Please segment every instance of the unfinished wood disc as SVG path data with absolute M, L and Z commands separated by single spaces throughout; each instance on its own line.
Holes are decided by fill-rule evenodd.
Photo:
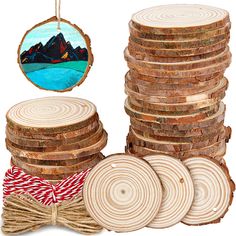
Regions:
M 25 130 L 28 130 L 33 133 L 41 132 L 52 133 L 56 131 L 63 131 L 64 129 L 71 132 L 70 128 L 76 127 L 77 129 L 86 125 L 89 119 L 96 115 L 96 109 L 95 105 L 88 101 L 84 99 L 69 97 L 46 97 L 22 102 L 14 106 L 8 111 L 7 116 L 8 125 L 13 128 Z
M 204 54 L 208 54 L 226 48 L 229 42 L 229 38 L 227 38 L 214 44 L 197 48 L 183 49 L 161 49 L 159 50 L 156 48 L 145 47 L 132 41 L 129 41 L 128 48 L 129 50 L 132 54 L 136 52 L 140 54 L 147 54 L 152 56 L 163 57 L 167 57 L 171 58 L 182 57 L 196 56 Z
M 228 23 L 224 26 L 220 28 L 210 30 L 201 32 L 196 32 L 198 33 L 193 32 L 181 34 L 164 34 L 156 33 L 158 34 L 145 32 L 139 30 L 135 28 L 131 20 L 129 23 L 129 27 L 130 35 L 131 35 L 137 38 L 141 38 L 154 40 L 167 41 L 165 40 L 173 41 L 177 41 L 203 39 L 208 39 L 215 36 L 229 33 L 229 32 L 231 28 L 231 24 L 230 22 Z
M 136 60 L 130 53 L 127 47 L 125 50 L 124 55 L 127 62 L 146 68 L 162 70 L 166 70 L 170 71 L 174 70 L 178 71 L 179 70 L 192 70 L 197 68 L 202 69 L 200 68 L 211 66 L 209 65 L 221 63 L 230 58 L 231 58 L 231 54 L 228 47 L 223 52 L 213 57 L 208 58 L 194 61 L 184 62 L 168 63 L 164 63 L 148 61 Z
M 22 161 L 18 158 L 12 156 L 11 160 L 12 164 L 20 168 L 29 174 L 30 174 L 34 176 L 44 176 L 44 178 L 48 175 L 57 177 L 65 174 L 70 175 L 75 174 L 73 173 L 78 173 L 86 169 L 91 168 L 96 165 L 100 160 L 101 162 L 101 156 L 99 153 L 98 155 L 89 157 L 82 161 L 76 164 L 68 166 L 56 166 L 40 165 L 30 164 Z
M 107 140 L 107 133 L 103 130 L 103 134 L 100 140 L 96 143 L 90 146 L 79 149 L 77 149 L 69 151 L 65 151 L 47 152 L 40 152 L 23 150 L 13 146 L 7 139 L 6 141 L 6 146 L 13 156 L 18 156 L 32 159 L 41 160 L 67 160 L 76 159 L 83 156 L 89 156 L 99 152 L 106 146 Z
M 128 115 L 133 118 L 135 118 L 139 120 L 146 120 L 150 122 L 164 123 L 169 124 L 175 124 L 182 123 L 180 124 L 197 122 L 198 120 L 202 120 L 206 118 L 215 114 L 220 108 L 216 105 L 215 109 L 210 110 L 202 111 L 198 113 L 191 114 L 191 113 L 187 115 L 166 115 L 158 114 L 158 111 L 156 114 L 140 112 L 131 107 L 130 105 L 127 99 L 126 98 L 125 105 L 125 110 Z M 224 106 L 222 102 L 219 107 Z
M 127 139 L 129 143 L 132 143 L 138 146 L 144 147 L 162 152 L 185 152 L 193 150 L 191 149 L 196 149 L 203 148 L 207 146 L 209 146 L 219 141 L 227 139 L 226 138 L 225 130 L 223 130 L 223 132 L 216 135 L 205 140 L 202 140 L 198 142 L 183 142 L 185 141 L 180 142 L 157 140 L 149 138 L 143 137 L 144 136 L 138 134 L 132 129 L 131 129 Z
M 48 146 L 32 146 L 27 143 L 26 147 L 15 143 L 10 140 L 7 140 L 8 143 L 11 143 L 11 145 L 19 149 L 23 150 L 39 152 L 49 152 L 66 151 L 70 151 L 79 149 L 90 146 L 98 142 L 101 138 L 103 134 L 104 130 L 102 125 L 100 125 L 99 129 L 88 137 L 84 139 L 82 139 L 76 142 L 68 143 L 60 145 Z
M 178 78 L 168 77 L 153 76 L 140 74 L 137 70 L 133 69 L 130 69 L 129 71 L 131 78 L 149 82 L 154 83 L 166 84 L 181 85 L 188 83 L 194 84 L 198 84 L 200 82 L 204 82 L 209 81 L 217 77 L 218 81 L 219 80 L 224 77 L 224 73 L 222 71 L 206 75 L 204 75 L 193 77 L 181 77 L 179 76 Z
M 233 191 L 235 190 L 235 186 L 233 182 L 230 177 L 227 167 L 224 164 L 220 165 L 216 162 L 211 159 L 203 157 L 194 157 L 184 160 L 184 163 L 190 171 L 193 181 L 195 190 L 195 194 L 193 204 L 190 210 L 183 220 L 184 223 L 190 225 L 199 225 L 219 222 L 224 216 L 232 202 L 233 196 Z
M 160 154 L 164 154 L 172 156 L 181 159 L 187 158 L 195 156 L 207 156 L 215 159 L 221 163 L 226 152 L 226 144 L 225 140 L 220 141 L 213 144 L 209 146 L 205 146 L 204 148 L 195 149 L 189 150 L 191 151 L 177 152 L 178 151 L 171 152 L 156 150 L 145 147 L 143 147 L 136 145 L 128 140 L 127 139 L 127 144 L 126 148 L 127 152 L 134 155 L 139 157 L 143 157 L 147 155 Z
M 223 96 L 222 94 L 224 94 L 228 87 L 228 80 L 225 78 L 223 78 L 216 87 L 212 88 L 211 90 L 196 94 L 187 96 L 175 96 L 171 97 L 167 96 L 166 97 L 162 96 L 154 96 L 156 95 L 150 96 L 146 95 L 139 92 L 134 91 L 130 88 L 129 88 L 127 84 L 125 86 L 125 90 L 128 96 L 134 97 L 135 98 L 139 100 L 141 100 L 152 103 L 165 103 L 169 104 L 176 103 L 185 103 L 196 102 L 209 99 L 212 99 Z
M 14 129 L 7 125 L 6 128 L 6 133 L 16 138 L 29 140 L 33 141 L 34 140 L 40 140 L 43 142 L 53 142 L 57 143 L 62 142 L 67 142 L 67 140 L 71 140 L 71 141 L 80 137 L 83 138 L 87 137 L 93 133 L 99 128 L 100 124 L 100 122 L 98 116 L 97 117 L 97 118 L 88 125 L 72 131 L 66 131 L 59 133 L 48 133 L 44 134 L 39 132 L 40 133 L 33 133 L 33 134 L 28 131 L 24 131 L 22 132 L 18 130 Z
M 142 52 L 142 53 L 135 50 L 131 47 L 129 47 L 129 49 L 130 55 L 131 55 L 137 60 L 148 61 L 164 63 L 169 63 L 188 62 L 195 61 L 199 60 L 206 59 L 217 56 L 218 55 L 222 53 L 225 49 L 227 45 L 225 45 L 225 47 L 218 49 L 218 50 L 202 54 L 189 56 L 173 57 L 162 57 L 157 55 L 157 56 Z
M 204 5 L 182 4 L 173 4 L 171 5 L 165 5 L 157 6 L 145 9 L 140 11 L 136 13 L 132 16 L 132 22 L 135 27 L 139 30 L 144 32 L 153 33 L 151 32 L 162 34 L 180 34 L 196 32 L 201 32 L 219 28 L 225 26 L 229 21 L 229 13 L 225 10 L 209 6 Z
M 131 125 L 135 130 L 139 130 L 145 133 L 167 137 L 185 137 L 185 138 L 211 134 L 212 132 L 220 130 L 223 125 L 224 125 L 224 121 L 216 122 L 214 125 L 213 122 L 210 126 L 202 127 L 196 127 L 183 130 L 174 129 L 162 129 L 161 127 L 155 126 L 155 124 L 150 122 L 140 121 L 134 118 L 131 118 L 130 121 Z
M 229 36 L 229 32 L 220 35 L 214 36 L 210 38 L 201 39 L 189 40 L 180 40 L 176 41 L 172 40 L 171 41 L 165 40 L 156 40 L 133 37 L 131 34 L 128 41 L 133 42 L 142 46 L 145 47 L 155 49 L 153 48 L 162 49 L 186 49 L 204 47 L 208 46 L 213 45 L 227 39 Z
M 180 160 L 166 155 L 158 154 L 160 155 L 152 155 L 144 157 L 144 158 L 151 166 L 155 171 L 159 177 L 162 184 L 163 190 L 163 197 L 160 210 L 153 221 L 147 227 L 158 228 L 166 228 L 174 225 L 180 222 L 185 216 L 189 210 L 192 205 L 193 200 L 194 196 L 194 189 L 192 180 L 189 172 Z
M 93 168 L 85 181 L 83 191 L 83 197 L 86 208 L 93 219 L 106 229 L 118 232 L 125 232 L 137 230 L 142 228 L 149 224 L 155 217 L 161 205 L 162 197 L 162 188 L 158 177 L 153 169 L 144 161 L 128 155 L 122 154 L 118 154 L 106 158 Z

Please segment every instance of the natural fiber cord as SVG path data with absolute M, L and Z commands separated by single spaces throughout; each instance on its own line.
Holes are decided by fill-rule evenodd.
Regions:
M 84 203 L 81 196 L 73 199 L 73 200 L 64 201 L 58 205 L 53 204 L 50 206 L 46 206 L 42 204 L 29 195 L 21 195 L 13 194 L 8 197 L 5 200 L 3 208 L 3 215 L 2 213 L 3 222 L 2 231 L 6 234 L 12 234 L 19 235 L 19 234 L 39 229 L 41 227 L 49 225 L 60 225 L 71 229 L 82 234 L 94 234 L 100 232 L 102 229 L 89 215 L 85 208 Z

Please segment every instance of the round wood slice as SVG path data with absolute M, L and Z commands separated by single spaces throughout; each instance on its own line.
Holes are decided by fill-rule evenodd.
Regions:
M 151 82 L 140 79 L 132 78 L 132 77 L 129 72 L 128 72 L 125 77 L 125 82 L 128 83 L 132 84 L 133 86 L 137 86 L 138 89 L 146 90 L 151 92 L 152 91 L 158 92 L 159 90 L 163 92 L 172 92 L 174 95 L 174 91 L 176 91 L 177 96 L 181 96 L 178 93 L 178 92 L 182 94 L 185 93 L 191 93 L 189 92 L 195 93 L 199 93 L 203 91 L 205 91 L 205 89 L 210 88 L 210 89 L 218 84 L 219 82 L 223 77 L 218 76 L 210 80 L 205 81 L 196 83 L 178 84 L 159 83 L 157 79 L 155 82 Z
M 225 51 L 226 47 L 224 47 L 218 50 L 211 52 L 203 54 L 190 56 L 174 57 L 163 57 L 152 55 L 142 52 L 142 53 L 135 50 L 131 47 L 129 47 L 130 56 L 131 54 L 136 60 L 147 61 L 163 63 L 171 63 L 186 62 L 190 62 L 209 58 L 214 57 L 220 54 L 224 51 Z
M 66 145 L 80 142 L 82 140 L 88 139 L 93 136 L 94 136 L 97 131 L 102 128 L 102 124 L 100 122 L 99 126 L 96 126 L 92 129 L 86 133 L 80 135 L 80 132 L 76 131 L 74 131 L 70 132 L 70 137 L 69 135 L 65 136 L 61 140 L 57 139 L 53 140 L 54 139 L 35 139 L 22 137 L 15 134 L 14 135 L 14 131 L 13 131 L 7 127 L 6 130 L 6 138 L 17 145 L 25 147 L 37 148 L 41 148 L 58 147 Z
M 220 165 L 215 161 L 209 158 L 203 157 L 194 157 L 184 160 L 184 163 L 190 171 L 193 181 L 195 190 L 195 194 L 193 204 L 190 210 L 183 220 L 184 223 L 190 225 L 201 225 L 211 223 L 218 223 L 223 218 L 232 202 L 233 198 L 233 191 L 235 190 L 235 186 L 233 182 L 230 177 L 229 172 L 226 166 L 222 164 Z
M 157 48 L 152 48 L 141 46 L 141 45 L 134 42 L 129 41 L 128 48 L 131 53 L 135 51 L 138 53 L 143 54 L 147 54 L 152 56 L 163 57 L 170 57 L 168 58 L 177 57 L 181 57 L 194 56 L 211 53 L 219 50 L 223 48 L 226 48 L 229 42 L 229 38 L 228 38 L 221 41 L 211 45 L 203 47 L 187 49 L 162 49 L 158 50 Z
M 169 156 L 159 154 L 161 155 L 154 155 L 143 157 L 151 166 L 155 171 L 159 177 L 162 185 L 163 191 L 163 197 L 160 210 L 156 216 L 156 218 L 147 226 L 154 228 L 166 228 L 174 225 L 180 222 L 185 216 L 188 212 L 192 204 L 194 196 L 194 188 L 190 173 L 180 160 Z
M 139 100 L 142 100 L 151 103 L 165 103 L 170 104 L 179 103 L 183 103 L 196 102 L 204 100 L 218 98 L 224 96 L 221 94 L 224 94 L 228 87 L 228 80 L 225 78 L 223 78 L 216 87 L 215 87 L 211 90 L 196 94 L 187 96 L 178 96 L 180 97 L 175 96 L 171 97 L 167 96 L 166 97 L 162 96 L 150 96 L 139 93 L 134 91 L 131 88 L 130 89 L 126 83 L 125 87 L 125 91 L 127 95 L 135 98 Z
M 143 160 L 124 154 L 118 154 L 106 158 L 93 168 L 85 181 L 83 191 L 83 197 L 86 208 L 92 218 L 106 229 L 118 232 L 127 232 L 137 230 L 142 228 L 149 224 L 155 217 L 160 208 L 162 199 L 162 187 L 158 177 L 153 169 Z
M 226 137 L 227 128 L 223 126 L 218 129 L 212 131 L 204 135 L 199 136 L 185 137 L 186 136 L 181 137 L 163 136 L 158 133 L 159 132 L 152 131 L 151 133 L 143 131 L 144 130 L 137 129 L 132 126 L 131 125 L 131 129 L 135 131 L 134 132 L 143 137 L 149 139 L 153 139 L 159 141 L 181 142 L 188 142 L 195 143 L 200 142 L 213 138 L 213 139 L 221 136 L 218 134 L 222 134 L 224 133 Z
M 85 160 L 76 164 L 68 166 L 56 166 L 40 165 L 30 164 L 22 161 L 16 157 L 11 157 L 12 164 L 18 167 L 34 176 L 50 175 L 53 176 L 53 175 L 57 176 L 65 174 L 67 174 L 71 175 L 75 173 L 79 173 L 79 172 L 92 167 L 96 165 L 100 160 L 101 162 L 101 158 L 100 154 L 95 156 L 89 157 Z
M 140 120 L 138 121 L 140 121 L 149 127 L 156 129 L 171 130 L 175 131 L 190 130 L 198 128 L 203 128 L 218 125 L 216 124 L 222 123 L 223 120 L 224 122 L 225 110 L 225 104 L 224 106 L 222 102 L 221 105 L 218 111 L 218 112 L 213 115 L 202 120 L 200 120 L 196 122 L 189 122 L 173 124 L 169 124 L 154 122 L 152 122 L 146 119 Z
M 46 160 L 31 159 L 24 157 L 16 156 L 12 158 L 14 158 L 24 163 L 35 165 L 52 166 L 70 166 L 75 165 L 88 159 L 96 158 L 101 153 L 97 153 L 89 156 L 82 156 L 77 158 L 77 159 L 59 160 L 50 160 L 44 159 Z
M 130 69 L 129 72 L 130 75 L 132 79 L 138 79 L 143 81 L 147 81 L 147 82 L 165 84 L 182 85 L 188 83 L 194 84 L 198 84 L 200 82 L 204 82 L 209 81 L 216 78 L 219 80 L 223 78 L 224 77 L 224 73 L 222 72 L 217 72 L 212 74 L 199 76 L 186 78 L 180 77 L 176 78 L 168 77 L 170 78 L 165 77 L 161 77 L 157 76 L 158 77 L 145 75 L 140 74 L 137 70 Z
M 130 153 L 135 155 L 141 157 L 148 155 L 156 154 L 160 154 L 160 153 L 172 156 L 181 159 L 187 158 L 195 156 L 208 156 L 213 158 L 220 162 L 222 162 L 224 156 L 226 152 L 226 144 L 224 140 L 220 141 L 206 147 L 197 149 L 192 149 L 191 151 L 181 152 L 166 152 L 152 149 L 145 147 L 138 146 L 132 143 L 127 143 L 126 150 Z
M 191 88 L 185 89 L 187 88 L 180 90 L 178 88 L 171 90 L 158 89 L 155 85 L 154 83 L 153 86 L 149 86 L 149 87 L 133 83 L 132 81 L 128 80 L 126 80 L 125 83 L 127 86 L 127 87 L 136 92 L 142 94 L 150 96 L 172 97 L 177 96 L 177 97 L 182 96 L 189 96 L 194 95 L 200 93 L 206 92 L 207 90 L 211 90 L 215 88 L 220 82 L 221 81 L 215 82 L 215 84 L 214 85 L 206 87 L 198 87 L 190 89 Z
M 89 136 L 96 131 L 99 127 L 101 122 L 99 120 L 95 120 L 90 124 L 86 126 L 76 130 L 67 132 L 48 134 L 31 134 L 28 132 L 20 132 L 14 129 L 13 129 L 7 125 L 6 127 L 6 131 L 9 135 L 23 139 L 30 140 L 39 140 L 43 142 L 53 142 L 57 143 L 62 142 L 67 142 L 67 140 L 75 140 L 81 137 L 81 138 L 85 138 Z
M 226 93 L 219 95 L 218 98 L 202 100 L 202 101 L 183 103 L 177 103 L 173 104 L 159 103 L 148 102 L 134 98 L 134 97 L 129 96 L 128 99 L 131 104 L 135 104 L 136 107 L 142 107 L 149 110 L 170 113 L 178 113 L 183 114 L 187 112 L 188 114 L 191 113 L 195 113 L 202 109 L 206 109 L 207 107 L 211 107 L 217 104 L 219 104 L 224 97 Z
M 11 152 L 12 156 L 18 156 L 27 158 L 31 159 L 42 160 L 56 160 L 54 161 L 61 160 L 67 160 L 76 159 L 83 156 L 89 156 L 99 152 L 106 146 L 107 140 L 107 133 L 104 131 L 102 136 L 100 140 L 96 143 L 90 146 L 70 151 L 66 151 L 48 152 L 41 152 L 29 151 L 20 149 L 13 146 L 6 139 L 6 145 L 7 149 Z
M 196 32 L 177 34 L 164 34 L 156 33 L 158 34 L 153 33 L 143 32 L 135 28 L 131 20 L 129 23 L 129 27 L 130 35 L 134 36 L 132 37 L 147 39 L 163 41 L 169 40 L 170 41 L 177 41 L 190 40 L 194 40 L 198 39 L 199 40 L 211 38 L 220 35 L 225 34 L 229 34 L 231 28 L 231 24 L 230 22 L 228 23 L 224 26 L 220 28 L 214 29 L 207 31 L 200 32 L 194 33 Z
M 216 29 L 223 27 L 230 22 L 229 13 L 225 10 L 209 6 L 204 5 L 190 4 L 173 4 L 169 5 L 165 5 L 157 6 L 145 9 L 140 11 L 136 13 L 132 16 L 132 22 L 135 28 L 143 32 L 161 34 L 181 34 L 190 33 L 203 32 Z
M 137 111 L 132 108 L 131 107 L 127 99 L 126 98 L 125 105 L 125 110 L 127 114 L 131 117 L 136 119 L 141 120 L 152 122 L 156 122 L 162 124 L 162 123 L 167 124 L 181 124 L 197 122 L 197 121 L 202 120 L 208 117 L 213 115 L 222 107 L 224 107 L 224 105 L 225 104 L 221 103 L 219 109 L 217 106 L 215 109 L 208 111 L 203 111 L 199 113 L 197 113 L 181 116 L 183 115 L 167 115 L 155 114 L 145 113 L 138 111 Z
M 157 150 L 161 152 L 182 152 L 191 151 L 192 149 L 196 149 L 203 148 L 207 146 L 209 146 L 219 141 L 224 140 L 226 136 L 225 132 L 221 133 L 220 133 L 216 136 L 196 143 L 184 142 L 176 142 L 164 141 L 147 138 L 144 137 L 138 134 L 133 130 L 131 130 L 128 136 L 127 140 L 132 143 L 138 146 L 145 147 L 151 149 Z
M 164 137 L 186 137 L 184 138 L 200 136 L 210 134 L 214 132 L 214 130 L 220 130 L 223 125 L 224 127 L 224 121 L 217 123 L 208 127 L 201 127 L 183 130 L 171 129 L 159 129 L 158 127 L 154 127 L 151 122 L 147 122 L 136 120 L 138 119 L 131 118 L 130 120 L 132 128 L 136 129 L 134 130 L 139 130 L 146 133 L 151 134 L 157 134 Z
M 88 125 L 97 117 L 96 109 L 95 105 L 88 101 L 83 99 L 70 97 L 47 97 L 45 98 L 35 99 L 22 102 L 14 106 L 8 111 L 6 116 L 8 124 L 11 128 L 15 128 L 17 130 L 22 131 L 26 130 L 33 134 L 34 133 L 59 133 L 65 131 L 70 131 L 78 129 Z
M 159 70 L 175 71 L 182 70 L 191 70 L 199 68 L 199 69 L 210 66 L 214 64 L 218 64 L 223 62 L 231 58 L 231 54 L 228 47 L 223 52 L 213 57 L 208 58 L 194 61 L 184 62 L 168 63 L 164 63 L 148 61 L 144 61 L 135 59 L 130 53 L 128 49 L 126 48 L 124 52 L 124 55 L 127 62 L 134 64 L 141 67 Z
M 132 104 L 132 101 L 129 96 L 128 99 L 128 103 L 130 107 L 134 110 L 142 113 L 146 113 L 155 115 L 168 116 L 182 116 L 199 113 L 212 112 L 214 113 L 214 111 L 217 112 L 219 108 L 220 102 L 218 102 L 212 105 L 210 103 L 210 105 L 196 110 L 178 111 L 161 111 L 156 109 L 152 109 L 147 106 L 147 108 L 139 103 L 136 103 L 135 100 Z
M 186 49 L 204 47 L 210 46 L 222 41 L 223 40 L 227 40 L 227 37 L 228 39 L 230 35 L 229 31 L 228 33 L 224 33 L 220 35 L 214 36 L 210 38 L 200 39 L 177 41 L 159 40 L 148 39 L 140 38 L 130 35 L 129 40 L 131 43 L 133 42 L 147 48 L 156 48 L 157 50 L 162 49 Z
M 153 69 L 138 65 L 134 63 L 128 62 L 128 66 L 130 69 L 134 69 L 138 71 L 138 73 L 145 75 L 153 76 L 168 77 L 174 78 L 185 77 L 189 78 L 190 77 L 200 76 L 204 75 L 208 75 L 219 72 L 225 71 L 230 64 L 231 62 L 231 57 L 230 57 L 220 63 L 212 64 L 212 65 L 200 68 L 187 70 L 173 70 Z
M 104 130 L 102 124 L 99 129 L 93 134 L 90 137 L 80 140 L 77 142 L 69 144 L 55 146 L 51 146 L 47 147 L 46 146 L 42 147 L 33 147 L 28 144 L 26 145 L 28 146 L 22 146 L 12 142 L 9 140 L 6 141 L 9 143 L 11 143 L 11 145 L 19 149 L 23 150 L 39 152 L 49 152 L 66 151 L 70 151 L 79 149 L 90 146 L 98 142 L 101 138 L 103 134 Z

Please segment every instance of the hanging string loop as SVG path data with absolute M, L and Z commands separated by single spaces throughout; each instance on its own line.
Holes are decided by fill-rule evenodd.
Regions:
M 55 0 L 55 15 L 57 19 L 58 25 L 57 24 L 57 28 L 60 32 L 61 28 L 60 26 L 61 18 L 61 13 L 60 15 L 61 7 L 61 0 Z

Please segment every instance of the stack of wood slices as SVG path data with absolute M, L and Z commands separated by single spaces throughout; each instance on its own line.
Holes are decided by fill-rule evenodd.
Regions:
M 228 45 L 230 34 L 230 21 L 228 11 L 212 7 L 199 5 L 166 5 L 146 9 L 134 14 L 129 24 L 130 33 L 129 44 L 125 51 L 125 58 L 130 69 L 125 78 L 125 90 L 128 97 L 125 103 L 125 109 L 131 120 L 131 124 L 126 147 L 127 152 L 140 156 L 161 152 L 179 158 L 202 155 L 212 157 L 222 161 L 226 150 L 226 144 L 230 138 L 231 128 L 224 126 L 225 106 L 222 101 L 228 86 L 228 80 L 224 77 L 224 73 L 231 61 L 231 55 Z
M 49 97 L 45 98 L 31 100 L 20 103 L 12 107 L 7 113 L 6 144 L 8 149 L 12 155 L 12 164 L 19 167 L 27 173 L 36 176 L 41 177 L 50 181 L 55 182 L 74 174 L 93 167 L 104 157 L 100 152 L 105 147 L 107 140 L 107 134 L 103 128 L 102 124 L 99 120 L 95 105 L 88 101 L 83 99 L 67 97 Z

